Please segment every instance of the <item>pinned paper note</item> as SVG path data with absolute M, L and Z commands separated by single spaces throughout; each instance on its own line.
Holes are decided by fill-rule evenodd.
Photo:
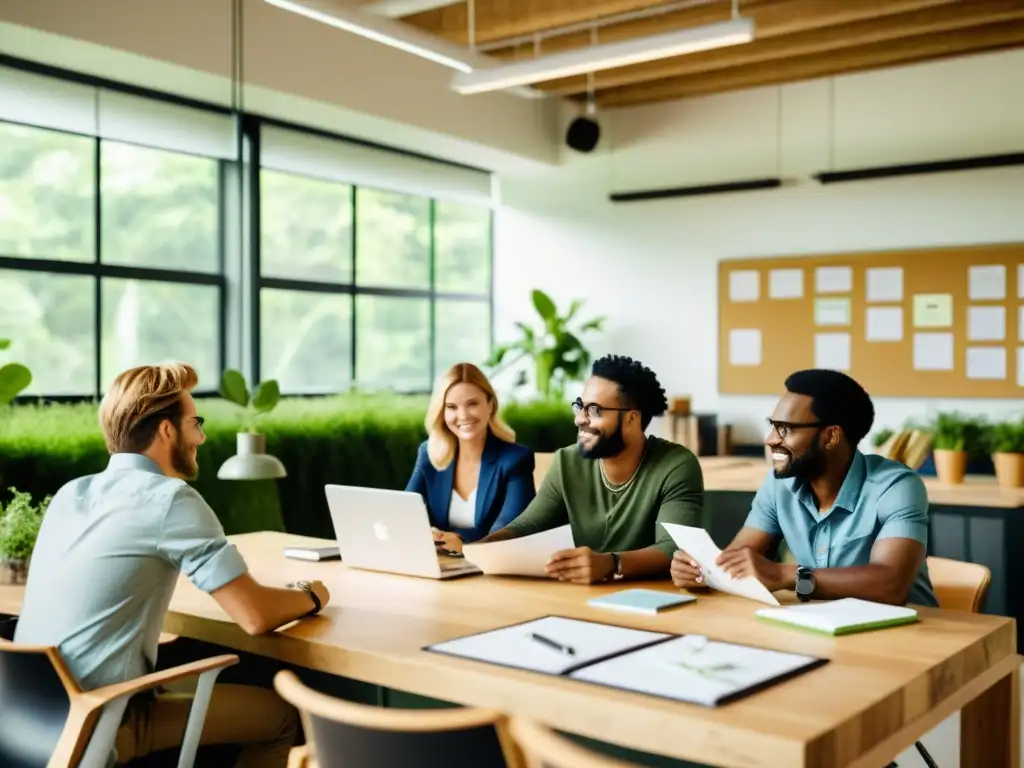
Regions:
M 968 271 L 969 295 L 970 300 L 1000 300 L 1006 298 L 1006 267 L 1002 265 L 985 265 L 983 266 L 971 266 Z
M 815 289 L 817 293 L 848 293 L 852 291 L 852 268 L 848 266 L 831 266 L 829 267 L 820 267 L 815 270 Z
M 780 299 L 801 298 L 803 294 L 803 270 L 798 268 L 772 269 L 769 274 L 769 296 L 773 299 Z
M 866 269 L 866 297 L 868 302 L 898 302 L 903 300 L 903 267 L 878 267 Z
M 952 370 L 954 359 L 954 342 L 952 333 L 928 333 L 914 333 L 913 367 L 917 370 Z
M 762 338 L 760 329 L 732 329 L 729 334 L 729 361 L 732 366 L 760 366 L 762 358 Z
M 1024 388 L 1024 346 L 1022 346 L 1017 349 L 1017 385 Z
M 966 368 L 966 374 L 968 379 L 988 379 L 1005 380 L 1007 375 L 1006 364 L 1006 350 L 1002 347 L 971 347 L 967 349 Z
M 1017 297 L 1024 300 L 1024 263 L 1018 265 L 1017 274 Z
M 1006 336 L 1006 317 L 1005 308 L 1001 306 L 973 306 L 968 308 L 967 323 L 967 338 L 971 341 L 1003 341 Z
M 903 340 L 903 312 L 902 307 L 868 307 L 866 311 L 866 340 L 875 342 L 898 341 Z
M 952 294 L 915 294 L 914 299 L 914 326 L 920 328 L 925 327 L 948 327 L 952 326 L 953 308 Z
M 759 300 L 760 278 L 758 270 L 734 270 L 729 273 L 729 296 L 731 302 L 752 302 Z
M 817 298 L 815 302 L 815 324 L 821 326 L 850 326 L 851 314 L 850 298 Z
M 840 371 L 849 371 L 851 367 L 851 342 L 849 333 L 820 333 L 815 335 L 815 367 Z
M 1024 306 L 1020 306 L 1018 314 L 1019 314 L 1018 321 L 1018 341 L 1024 341 Z

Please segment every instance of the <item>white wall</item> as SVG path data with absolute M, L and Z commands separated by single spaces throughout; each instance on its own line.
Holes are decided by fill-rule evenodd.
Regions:
M 557 161 L 557 105 L 554 100 L 525 98 L 504 93 L 459 96 L 447 87 L 454 71 L 441 65 L 271 6 L 263 0 L 245 0 L 243 23 L 243 70 L 245 107 L 251 111 L 490 169 Z M 1 0 L 0 5 L 0 53 L 225 105 L 231 100 L 232 46 L 232 0 Z
M 604 132 L 600 149 L 588 157 L 566 150 L 563 168 L 500 177 L 504 206 L 496 224 L 496 334 L 499 341 L 511 333 L 510 322 L 530 316 L 529 290 L 540 286 L 562 302 L 585 297 L 592 312 L 610 315 L 606 333 L 594 340 L 593 351 L 627 354 L 654 368 L 670 395 L 691 394 L 695 410 L 716 411 L 734 422 L 738 440 L 759 441 L 776 398 L 724 396 L 717 392 L 717 261 L 731 258 L 1024 240 L 1024 168 L 954 173 L 822 186 L 805 177 L 815 171 L 1024 150 L 1024 51 L 1018 50 L 901 68 L 610 112 L 600 116 Z M 621 204 L 608 203 L 608 192 L 669 187 L 774 175 L 805 178 L 800 183 L 777 190 Z M 942 407 L 992 413 L 1024 410 L 1022 401 L 964 401 L 876 398 L 877 425 L 897 425 L 910 415 L 925 415 Z

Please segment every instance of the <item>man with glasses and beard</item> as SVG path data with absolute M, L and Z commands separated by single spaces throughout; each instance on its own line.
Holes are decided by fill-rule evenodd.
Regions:
M 330 599 L 322 582 L 300 582 L 293 588 L 266 587 L 254 580 L 239 552 L 227 540 L 215 513 L 186 481 L 198 474 L 197 450 L 206 440 L 191 392 L 199 384 L 195 370 L 184 363 L 132 368 L 115 378 L 101 404 L 98 415 L 110 457 L 106 470 L 68 482 L 56 493 L 45 514 L 33 556 L 14 642 L 56 647 L 84 691 L 143 676 L 155 669 L 159 635 L 180 573 L 185 573 L 196 587 L 208 593 L 248 634 L 262 634 L 299 618 L 316 614 Z M 248 768 L 284 768 L 299 727 L 298 713 L 268 688 L 220 683 L 214 687 L 200 743 L 242 745 L 236 766 Z M 116 758 L 119 763 L 180 746 L 191 705 L 188 694 L 164 693 L 134 697 L 129 703 L 116 739 Z
M 754 576 L 770 590 L 794 589 L 801 601 L 852 597 L 898 605 L 908 602 L 933 607 L 938 606 L 927 570 L 928 497 L 921 477 L 903 464 L 878 455 L 864 455 L 857 447 L 873 426 L 874 407 L 866 391 L 848 375 L 832 370 L 812 369 L 795 372 L 785 381 L 785 389 L 769 421 L 771 429 L 765 442 L 771 451 L 773 468 L 755 496 L 745 525 L 716 561 L 733 577 Z M 699 566 L 683 552 L 675 552 L 671 568 L 673 583 L 682 588 L 705 587 Z M 768 558 L 783 538 L 798 564 L 784 564 Z
M 644 433 L 653 417 L 664 412 L 667 406 L 664 390 L 651 370 L 628 357 L 607 356 L 595 361 L 581 396 L 573 404 L 579 434 L 576 446 L 557 450 L 536 497 L 514 522 L 480 541 L 492 542 L 533 534 L 569 523 L 576 547 L 552 554 L 546 570 L 551 579 L 586 584 L 608 580 L 666 576 L 676 547 L 660 522 L 701 526 L 703 507 L 703 476 L 697 457 L 684 446 Z

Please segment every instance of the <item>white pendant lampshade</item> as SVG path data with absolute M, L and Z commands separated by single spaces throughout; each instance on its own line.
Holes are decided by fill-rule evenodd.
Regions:
M 279 459 L 266 453 L 266 438 L 264 434 L 245 432 L 237 433 L 237 454 L 225 461 L 218 471 L 217 478 L 231 480 L 255 480 L 283 478 L 287 476 L 286 469 Z

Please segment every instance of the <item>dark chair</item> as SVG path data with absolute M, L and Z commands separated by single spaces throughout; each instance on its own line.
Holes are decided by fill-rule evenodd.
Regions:
M 299 710 L 306 731 L 307 743 L 305 750 L 297 749 L 292 764 L 312 768 L 439 768 L 522 768 L 521 756 L 507 729 L 507 718 L 500 712 L 470 708 L 434 710 L 410 710 L 385 708 L 345 701 L 307 688 L 290 670 L 276 674 L 274 685 L 280 695 Z
M 193 764 L 215 679 L 221 670 L 238 662 L 238 656 L 225 655 L 203 660 L 89 691 L 82 690 L 55 647 L 19 645 L 0 639 L 0 753 L 0 767 L 9 768 L 105 768 L 113 751 L 117 731 L 130 697 L 198 674 L 199 682 L 180 751 L 179 768 L 190 768 Z

